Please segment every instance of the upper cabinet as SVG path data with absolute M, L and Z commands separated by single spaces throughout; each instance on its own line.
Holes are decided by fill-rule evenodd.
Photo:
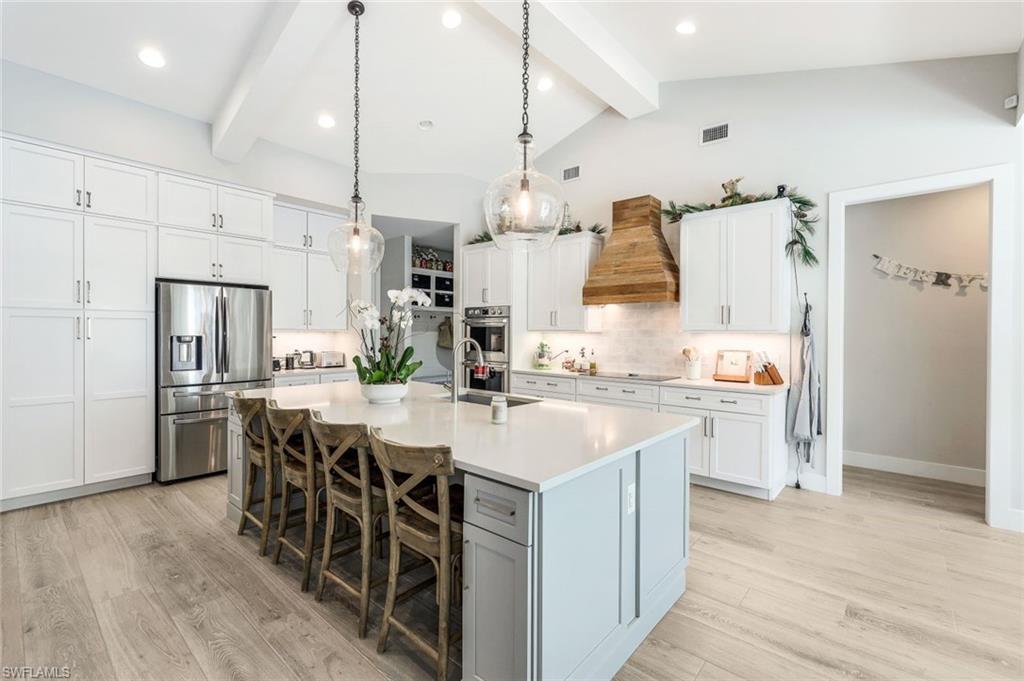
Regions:
M 156 218 L 157 196 L 156 172 L 124 163 L 94 158 L 33 144 L 4 139 L 3 144 L 3 198 L 7 200 L 63 209 L 82 211 L 93 214 L 153 222 Z
M 297 206 L 275 204 L 273 208 L 274 236 L 275 246 L 302 249 L 326 253 L 328 236 L 332 229 L 343 224 L 345 219 L 344 215 L 322 213 L 307 210 Z
M 790 331 L 790 291 L 789 260 L 785 253 L 785 246 L 791 226 L 791 204 L 787 198 L 685 215 L 680 226 L 681 303 L 681 329 L 685 332 L 714 331 L 771 332 L 785 333 Z
M 511 253 L 501 250 L 491 243 L 466 245 L 462 250 L 461 286 L 463 307 L 470 307 L 511 305 Z
M 530 252 L 528 256 L 528 271 L 527 322 L 529 331 L 600 331 L 601 307 L 583 305 L 582 291 L 591 267 L 596 261 L 600 253 L 602 239 L 591 231 L 582 233 L 557 237 L 550 249 Z
M 160 191 L 159 220 L 161 225 L 221 232 L 230 235 L 269 240 L 272 236 L 273 209 L 272 198 L 265 194 L 167 174 L 161 172 L 159 182 Z

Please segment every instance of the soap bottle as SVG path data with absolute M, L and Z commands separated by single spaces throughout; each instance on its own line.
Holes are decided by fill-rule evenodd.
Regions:
M 575 370 L 579 373 L 587 373 L 589 367 L 586 356 L 586 347 L 581 347 L 579 355 L 579 359 L 576 361 Z
M 595 350 L 592 348 L 590 353 L 589 368 L 588 375 L 596 375 L 598 372 L 598 366 L 597 359 L 595 354 Z

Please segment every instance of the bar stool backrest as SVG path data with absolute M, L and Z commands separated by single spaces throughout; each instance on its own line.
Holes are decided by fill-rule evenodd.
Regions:
M 310 413 L 308 409 L 288 409 L 280 408 L 275 401 L 271 400 L 268 404 L 266 410 L 267 418 L 273 438 L 273 444 L 275 449 L 282 458 L 282 463 L 289 459 L 293 459 L 304 465 L 311 481 L 314 475 L 315 467 L 315 452 L 309 427 Z M 302 434 L 302 447 L 297 447 L 293 437 L 297 432 Z
M 370 464 L 368 450 L 370 446 L 367 426 L 363 424 L 337 424 L 324 421 L 319 411 L 314 411 L 311 415 L 309 426 L 314 440 L 320 453 L 328 485 L 332 483 L 333 475 L 361 489 L 365 499 L 370 493 Z M 352 474 L 351 469 L 344 466 L 344 462 L 354 459 L 358 464 L 359 478 Z
M 250 448 L 255 447 L 265 452 L 269 452 L 269 446 L 270 431 L 266 415 L 267 404 L 265 398 L 242 398 L 233 394 L 229 396 L 233 402 L 240 419 L 244 435 Z
M 443 445 L 425 446 L 410 446 L 383 439 L 380 428 L 370 428 L 369 437 L 373 453 L 385 481 L 389 511 L 393 523 L 399 504 L 441 528 L 447 529 L 450 525 L 451 516 L 449 502 L 449 477 L 455 473 L 451 448 Z M 422 482 L 430 476 L 435 477 L 438 505 L 437 513 L 421 505 L 410 493 Z M 443 530 L 440 537 L 447 538 L 449 533 Z M 443 538 L 442 544 L 448 545 Z

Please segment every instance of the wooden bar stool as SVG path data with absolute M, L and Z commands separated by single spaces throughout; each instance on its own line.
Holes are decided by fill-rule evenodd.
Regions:
M 388 588 L 377 648 L 380 654 L 385 651 L 390 627 L 394 626 L 436 662 L 437 680 L 443 681 L 447 678 L 449 646 L 460 637 L 449 637 L 449 618 L 454 578 L 461 564 L 462 546 L 462 486 L 449 484 L 449 478 L 455 473 L 451 449 L 446 446 L 407 446 L 382 439 L 380 429 L 372 428 L 368 431 L 372 450 L 385 482 L 390 530 Z M 438 613 L 438 638 L 436 647 L 394 616 L 395 603 L 436 580 L 432 579 L 412 587 L 401 595 L 397 592 L 402 546 L 427 559 L 433 565 L 436 577 Z M 434 495 L 416 498 L 415 489 L 427 478 L 434 478 Z
M 358 634 L 361 639 L 366 637 L 371 589 L 384 579 L 371 583 L 373 549 L 380 536 L 377 531 L 387 515 L 387 503 L 383 480 L 375 463 L 371 460 L 367 427 L 361 424 L 350 425 L 326 423 L 318 412 L 313 412 L 310 422 L 310 429 L 321 456 L 326 478 L 327 514 L 327 528 L 316 600 L 320 601 L 328 578 L 359 599 L 359 617 Z M 340 512 L 354 520 L 362 539 L 359 545 L 335 554 L 333 550 L 336 513 Z M 357 587 L 329 568 L 332 560 L 356 549 L 361 550 L 361 579 Z
M 317 548 L 314 544 L 314 535 L 318 494 L 325 484 L 325 478 L 322 466 L 317 464 L 314 445 L 309 426 L 310 415 L 307 409 L 281 409 L 271 400 L 266 411 L 274 448 L 280 458 L 281 486 L 282 498 L 278 523 L 277 542 L 273 558 L 275 565 L 279 562 L 282 549 L 286 547 L 303 559 L 302 591 L 308 590 L 314 552 Z M 304 496 L 305 505 L 304 520 L 304 540 L 301 548 L 286 536 L 289 525 L 290 502 L 294 490 L 300 491 Z
M 239 522 L 238 535 L 244 534 L 247 522 L 251 521 L 260 531 L 259 555 L 266 555 L 271 525 L 272 505 L 274 497 L 276 474 L 279 458 L 270 443 L 270 430 L 267 422 L 266 407 L 266 400 L 262 398 L 243 398 L 232 395 L 231 399 L 240 418 L 248 455 L 248 462 L 245 469 L 243 481 L 244 489 L 241 518 Z M 264 479 L 262 499 L 253 501 L 257 471 L 262 471 Z M 251 510 L 254 503 L 262 503 L 260 517 L 256 516 Z

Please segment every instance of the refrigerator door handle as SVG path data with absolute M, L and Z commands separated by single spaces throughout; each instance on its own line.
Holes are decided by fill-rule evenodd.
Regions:
M 222 311 L 222 345 L 223 353 L 221 362 L 222 364 L 222 369 L 225 374 L 229 372 L 229 362 L 230 360 L 228 347 L 229 343 L 228 322 L 228 307 L 226 294 L 221 297 Z
M 217 374 L 222 374 L 221 362 L 221 335 L 222 337 L 220 306 L 221 298 L 219 292 L 215 299 L 214 320 L 214 372 Z M 222 375 L 218 378 L 218 382 L 224 380 Z

